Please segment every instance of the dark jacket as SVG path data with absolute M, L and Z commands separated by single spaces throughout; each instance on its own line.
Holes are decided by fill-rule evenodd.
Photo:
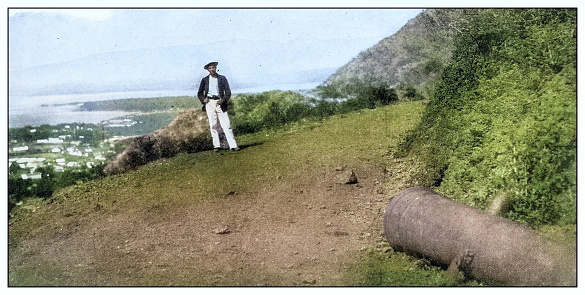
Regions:
M 217 75 L 219 92 L 220 101 L 220 105 L 223 111 L 227 111 L 228 102 L 231 97 L 231 90 L 228 81 L 226 77 L 221 75 Z M 204 102 L 207 97 L 209 90 L 209 75 L 204 77 L 201 81 L 197 95 L 203 106 L 202 108 L 205 112 L 205 104 Z

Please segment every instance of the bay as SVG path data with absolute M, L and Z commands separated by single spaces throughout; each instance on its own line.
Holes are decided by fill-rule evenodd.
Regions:
M 135 98 L 171 97 L 180 96 L 192 96 L 196 100 L 196 90 L 163 90 L 161 91 L 136 91 L 105 93 L 83 94 L 31 95 L 9 95 L 8 108 L 9 119 L 8 117 L 9 128 L 18 128 L 26 126 L 39 126 L 45 124 L 53 125 L 65 123 L 87 123 L 98 124 L 104 121 L 115 118 L 135 114 L 133 112 L 113 111 L 82 111 L 79 106 L 85 102 L 102 101 Z M 292 90 L 297 91 L 313 89 L 322 83 L 312 83 L 290 84 L 259 86 L 252 88 L 233 89 L 233 94 L 248 93 L 258 93 L 273 90 L 281 90 L 285 91 Z

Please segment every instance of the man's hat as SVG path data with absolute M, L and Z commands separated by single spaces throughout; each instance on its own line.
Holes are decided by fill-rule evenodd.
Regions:
M 204 66 L 204 70 L 205 68 L 207 71 L 208 67 L 213 66 L 217 66 L 218 64 L 218 62 L 211 62 L 207 64 Z

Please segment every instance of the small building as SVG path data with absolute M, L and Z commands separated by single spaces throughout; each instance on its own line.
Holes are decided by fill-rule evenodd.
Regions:
M 15 152 L 19 152 L 28 151 L 29 149 L 29 147 L 27 146 L 23 146 L 19 147 L 15 147 L 12 149 L 14 153 Z
M 39 173 L 35 174 L 23 174 L 22 173 L 21 178 L 26 180 L 27 179 L 41 179 L 42 177 L 43 176 Z
M 37 140 L 37 143 L 48 144 L 59 144 L 63 143 L 63 140 L 59 138 L 49 138 L 47 139 L 43 139 Z
M 78 149 L 70 147 L 71 148 L 67 148 L 67 153 L 70 155 L 78 156 L 82 156 L 81 150 L 80 152 Z

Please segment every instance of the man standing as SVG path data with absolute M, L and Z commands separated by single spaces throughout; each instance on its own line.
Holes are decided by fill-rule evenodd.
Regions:
M 203 106 L 203 110 L 207 113 L 215 152 L 220 150 L 220 144 L 219 131 L 222 128 L 231 151 L 239 151 L 240 149 L 237 144 L 234 137 L 227 111 L 228 103 L 231 96 L 231 91 L 226 77 L 221 75 L 217 74 L 217 68 L 218 62 L 210 62 L 203 67 L 209 72 L 208 76 L 204 77 L 201 81 L 198 92 L 198 97 Z

